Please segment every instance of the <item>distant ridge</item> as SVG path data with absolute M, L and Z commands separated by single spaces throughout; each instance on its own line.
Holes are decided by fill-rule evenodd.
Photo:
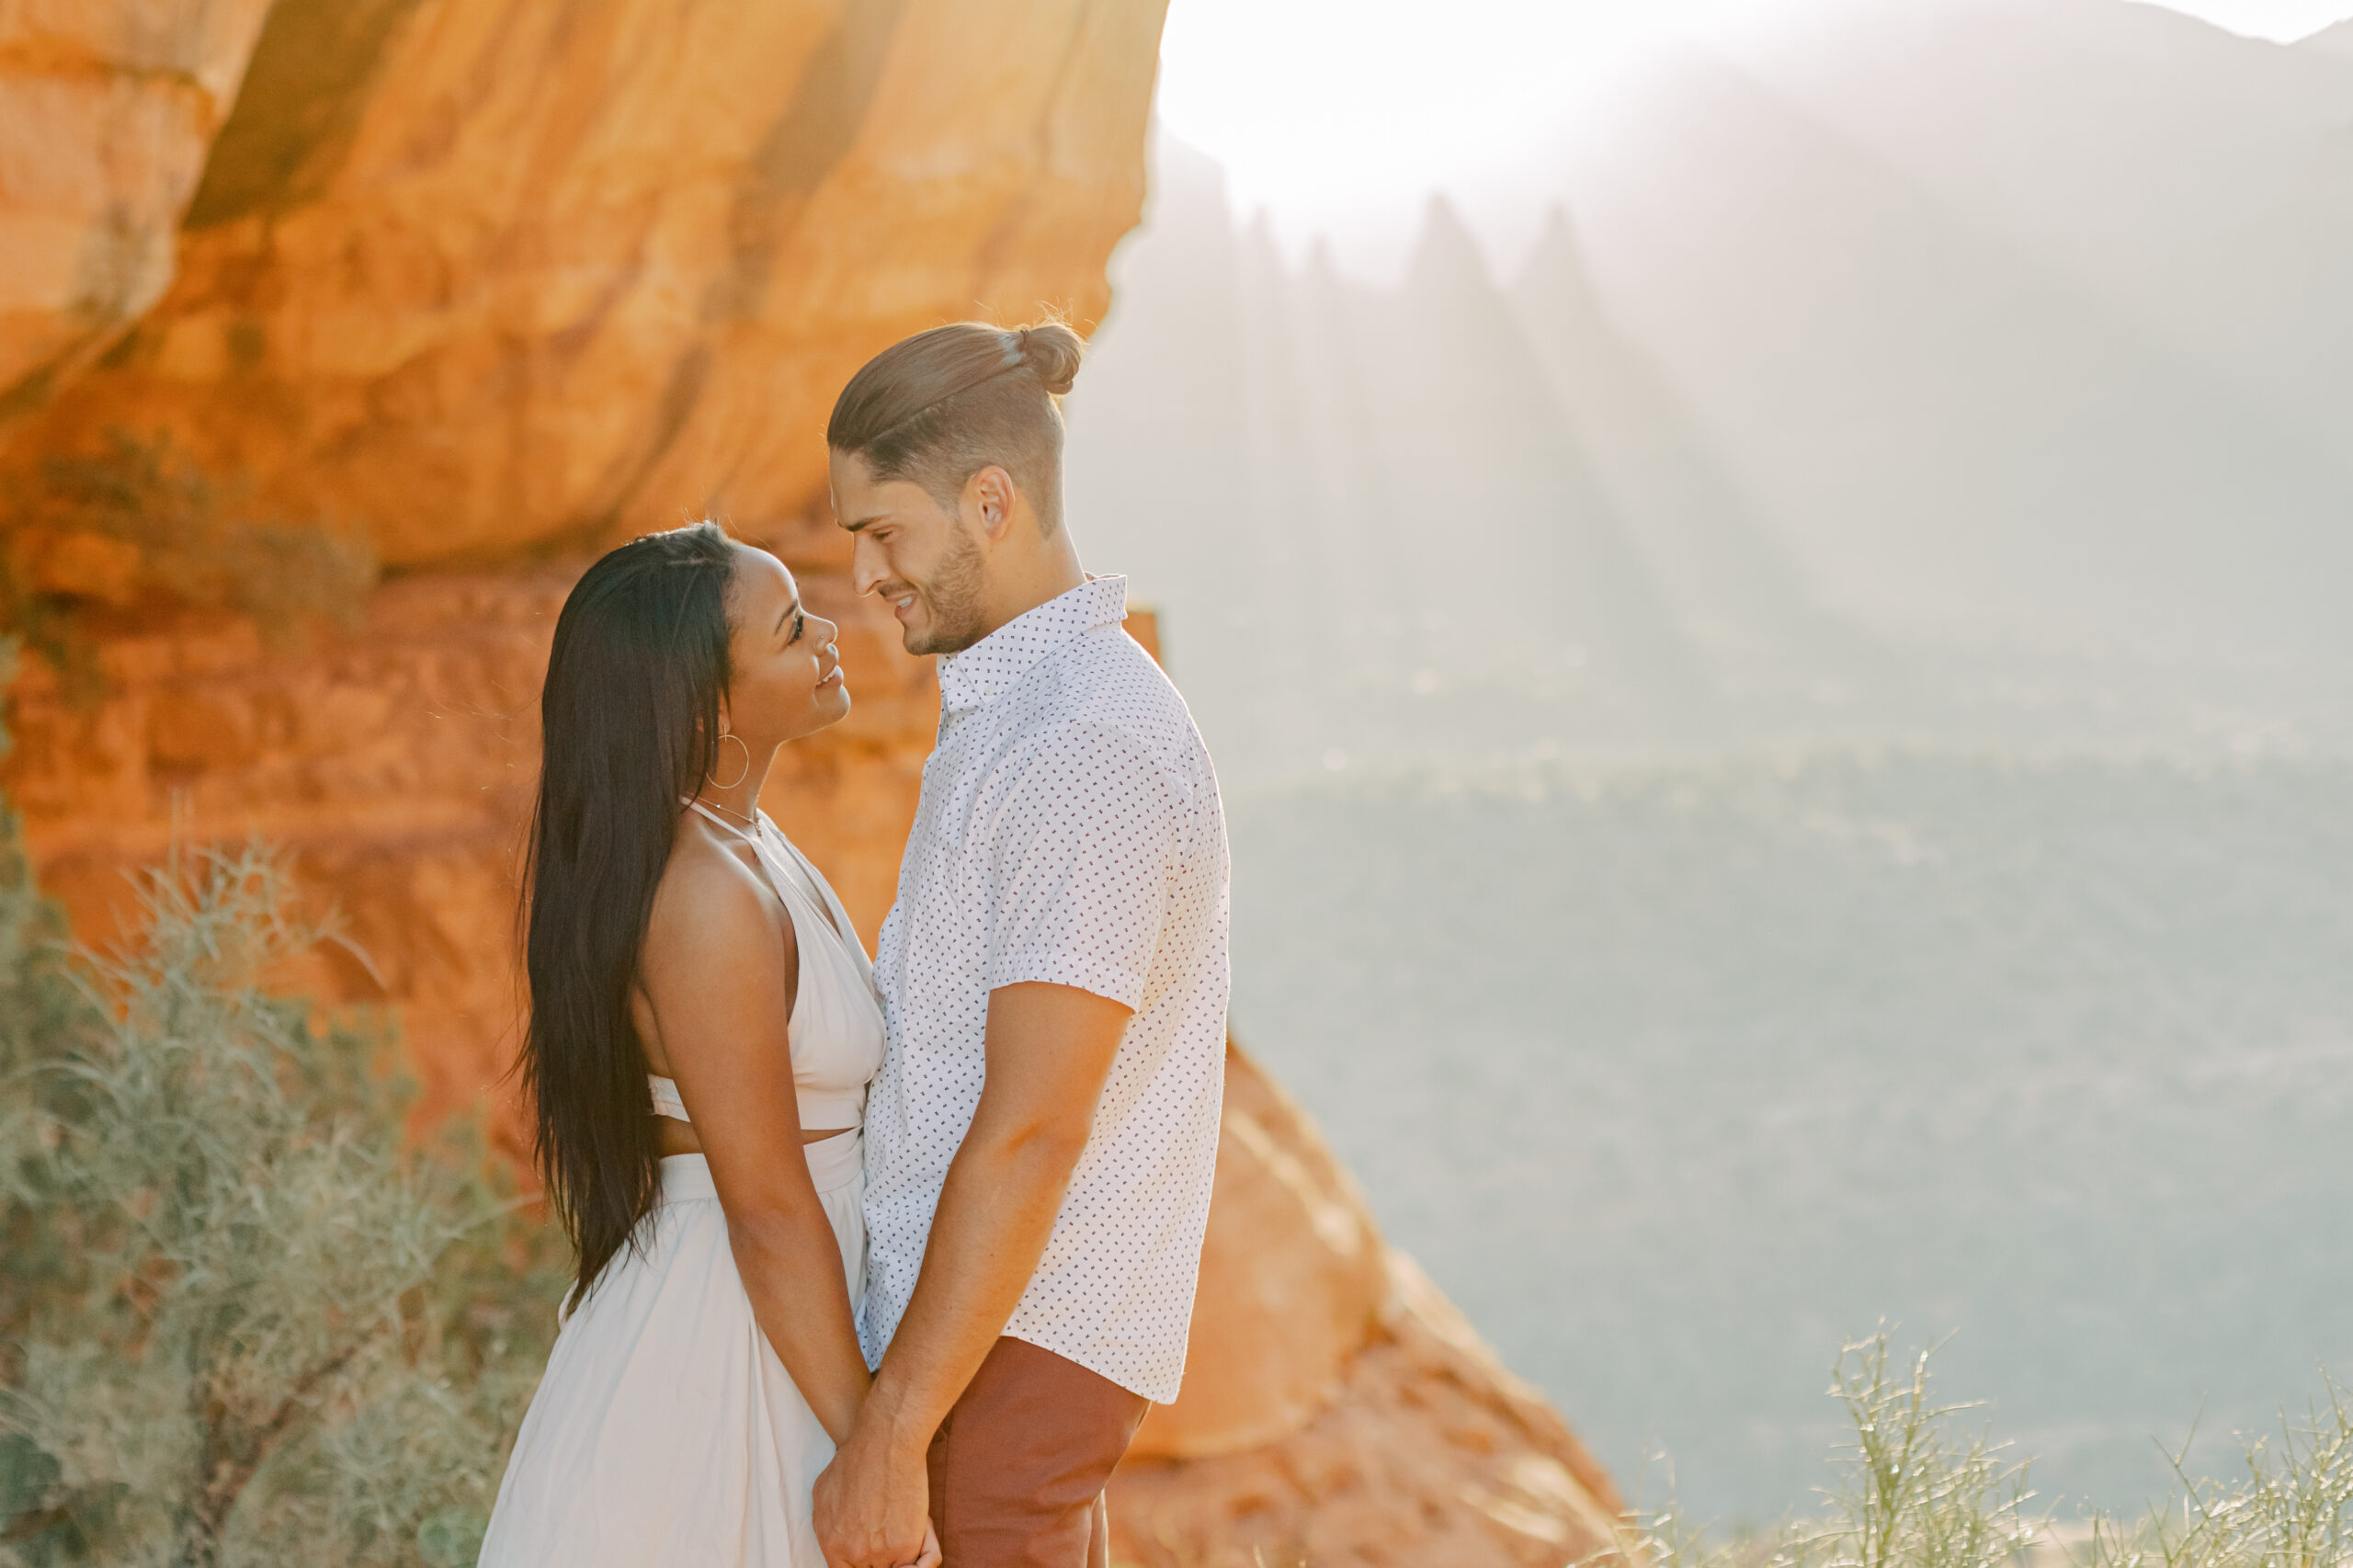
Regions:
M 2353 417 L 2353 314 L 2337 282 L 2353 264 L 2353 224 L 2338 195 L 2353 178 L 2344 61 L 2323 47 L 2250 41 L 2165 9 L 2093 0 L 1918 0 L 1904 7 L 1835 4 L 1806 28 L 1665 60 L 1566 185 L 1603 296 L 1760 509 L 1780 525 L 1800 569 L 1842 611 L 1960 627 L 2006 618 L 2051 637 L 2102 637 L 2148 656 L 2347 660 L 2353 637 L 2325 584 L 2353 571 L 2353 473 L 2340 433 Z
M 2353 18 L 2332 26 L 2300 41 L 2295 47 L 2304 50 L 2332 54 L 2353 61 Z
M 1267 227 L 1233 212 L 1215 163 L 1162 137 L 1151 222 L 1118 262 L 1118 302 L 1072 404 L 1071 506 L 1090 551 L 1168 612 L 1173 665 L 1236 778 L 1456 755 L 1503 732 L 1595 751 L 1736 743 L 1754 734 L 1921 734 L 1951 723 L 2070 734 L 2141 721 L 2019 697 L 2063 679 L 2105 693 L 2128 666 L 2202 727 L 2214 684 L 2293 677 L 2318 710 L 2353 719 L 2353 212 L 2340 198 L 2353 184 L 2353 23 L 2284 47 L 2122 0 L 1823 0 L 1796 23 L 1652 58 L 1596 134 L 1563 141 L 1540 242 L 1506 282 L 1446 200 L 1431 203 L 1404 278 L 1380 284 L 1284 256 Z

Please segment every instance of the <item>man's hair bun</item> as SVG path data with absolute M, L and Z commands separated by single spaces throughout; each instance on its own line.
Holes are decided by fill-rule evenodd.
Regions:
M 874 357 L 851 379 L 836 401 L 825 435 L 832 450 L 863 456 L 876 480 L 910 479 L 924 485 L 943 506 L 954 506 L 963 485 L 983 465 L 1003 464 L 1035 504 L 1041 528 L 1049 534 L 1059 526 L 1063 424 L 1055 399 L 1071 390 L 1084 354 L 1081 336 L 1059 321 L 1010 329 L 975 321 L 938 325 L 902 340 Z
M 1058 396 L 1070 392 L 1082 363 L 1084 344 L 1076 332 L 1060 322 L 1050 322 L 1008 332 L 1008 349 L 1032 371 L 1043 391 Z

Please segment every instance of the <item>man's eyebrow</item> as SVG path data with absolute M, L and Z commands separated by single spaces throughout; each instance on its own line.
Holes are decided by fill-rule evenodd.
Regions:
M 781 631 L 787 619 L 799 611 L 802 608 L 797 597 L 779 615 L 772 632 Z

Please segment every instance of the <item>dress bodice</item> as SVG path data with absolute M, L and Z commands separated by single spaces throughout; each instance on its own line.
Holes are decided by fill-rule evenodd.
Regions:
M 883 1061 L 884 1026 L 870 960 L 839 900 L 824 879 L 762 812 L 753 832 L 728 823 L 696 801 L 688 806 L 753 848 L 765 879 L 793 923 L 799 955 L 799 983 L 787 1025 L 801 1126 L 810 1132 L 862 1126 L 867 1088 Z M 690 1119 L 674 1080 L 648 1074 L 654 1113 L 685 1122 Z

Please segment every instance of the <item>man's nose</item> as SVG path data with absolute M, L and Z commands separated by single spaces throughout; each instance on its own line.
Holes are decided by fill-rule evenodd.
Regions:
M 885 579 L 885 562 L 880 545 L 864 533 L 854 535 L 852 567 L 853 584 L 856 592 L 862 596 L 872 592 Z

